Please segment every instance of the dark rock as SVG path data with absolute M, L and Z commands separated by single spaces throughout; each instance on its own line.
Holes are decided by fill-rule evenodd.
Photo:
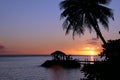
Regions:
M 52 66 L 58 65 L 64 68 L 80 68 L 80 63 L 78 61 L 72 60 L 48 60 L 44 62 L 41 66 L 43 67 L 47 67 L 48 68 Z

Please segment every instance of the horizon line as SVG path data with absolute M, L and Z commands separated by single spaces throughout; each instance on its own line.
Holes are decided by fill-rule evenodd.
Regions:
M 17 56 L 15 57 L 20 56 L 52 56 L 49 54 L 33 54 L 35 55 L 28 54 L 22 55 L 24 54 L 19 55 L 21 54 L 15 55 L 17 54 L 4 54 L 0 55 L 0 57 L 13 57 Z M 100 56 L 98 55 L 73 55 L 73 54 L 70 56 Z

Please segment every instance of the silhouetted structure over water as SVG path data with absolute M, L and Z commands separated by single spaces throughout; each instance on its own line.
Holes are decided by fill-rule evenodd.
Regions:
M 53 58 L 53 60 L 65 60 L 66 54 L 60 51 L 56 51 L 51 54 Z
M 51 54 L 53 58 L 53 60 L 72 60 L 72 59 L 71 55 L 66 55 L 64 52 L 60 51 L 56 51 L 52 53 Z
M 52 53 L 51 52 L 51 56 L 54 58 L 52 60 L 48 60 L 44 62 L 41 66 L 46 67 L 48 67 L 57 66 L 55 65 L 59 66 L 58 65 L 60 66 L 66 68 L 80 68 L 80 63 L 78 61 L 74 60 L 71 59 L 73 58 L 69 55 L 66 55 L 66 54 L 60 51 L 56 51 Z

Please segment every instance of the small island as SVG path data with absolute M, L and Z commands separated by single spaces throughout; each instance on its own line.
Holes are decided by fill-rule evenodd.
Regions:
M 47 67 L 47 68 L 58 65 L 64 68 L 80 68 L 80 63 L 76 60 L 74 59 L 73 61 L 73 57 L 72 59 L 71 55 L 67 55 L 64 53 L 60 51 L 56 51 L 52 53 L 51 52 L 52 60 L 48 60 L 44 62 L 41 66 L 43 67 Z

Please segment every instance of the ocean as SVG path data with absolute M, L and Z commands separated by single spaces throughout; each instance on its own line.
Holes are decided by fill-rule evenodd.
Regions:
M 19 56 L 11 57 L 13 56 L 7 57 L 3 56 L 5 57 L 0 57 L 0 80 L 81 80 L 79 79 L 83 78 L 83 72 L 81 72 L 81 68 L 73 69 L 56 68 L 46 68 L 39 66 L 47 60 L 51 60 L 53 58 L 50 56 Z M 88 60 L 101 59 L 97 56 L 93 57 L 94 56 L 73 56 L 74 59 L 78 59 L 83 60 L 87 58 Z

